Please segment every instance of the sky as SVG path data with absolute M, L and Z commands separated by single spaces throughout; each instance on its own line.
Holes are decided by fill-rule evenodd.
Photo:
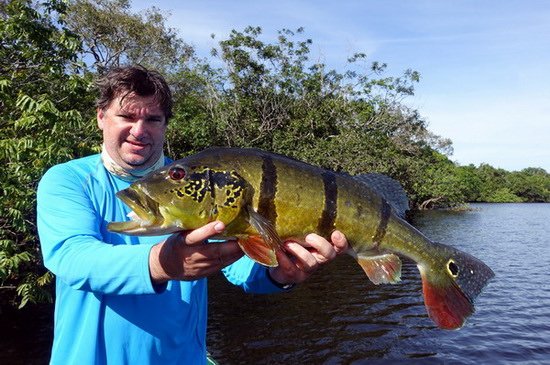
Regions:
M 366 53 L 369 61 L 378 61 L 388 64 L 386 76 L 399 76 L 407 69 L 417 70 L 421 76 L 420 83 L 415 86 L 415 95 L 404 100 L 405 104 L 417 109 L 428 124 L 428 129 L 438 135 L 453 140 L 454 153 L 449 158 L 462 165 L 487 163 L 513 172 L 528 167 L 541 167 L 550 173 L 550 2 L 527 0 L 377 0 L 337 1 L 315 0 L 239 1 L 205 0 L 153 1 L 133 0 L 133 9 L 137 11 L 153 6 L 170 13 L 167 24 L 176 29 L 183 40 L 195 47 L 199 55 L 206 57 L 219 40 L 226 39 L 232 29 L 242 30 L 249 25 L 262 27 L 264 41 L 275 40 L 279 29 L 305 27 L 304 36 L 313 40 L 311 59 L 322 61 L 333 69 L 344 71 L 347 58 L 358 51 Z

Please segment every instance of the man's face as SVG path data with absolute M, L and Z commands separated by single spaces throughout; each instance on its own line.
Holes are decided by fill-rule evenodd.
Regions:
M 121 98 L 117 96 L 105 110 L 97 109 L 97 116 L 98 126 L 103 132 L 103 140 L 108 153 L 114 161 L 126 170 L 143 170 L 153 165 L 161 155 L 163 147 L 166 129 L 166 119 L 163 112 L 152 96 L 146 97 L 130 94 L 124 98 L 121 105 Z

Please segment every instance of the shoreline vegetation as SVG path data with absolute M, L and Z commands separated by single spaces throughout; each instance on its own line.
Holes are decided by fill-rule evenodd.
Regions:
M 413 215 L 417 213 L 428 211 L 437 211 L 458 213 L 476 211 L 481 209 L 475 206 L 472 206 L 472 204 L 500 204 L 504 205 L 509 204 L 548 204 L 548 202 L 489 202 L 479 201 L 477 202 L 469 202 L 454 206 L 444 207 L 435 208 L 422 210 L 418 209 L 413 210 L 409 211 L 409 214 Z
M 412 69 L 395 76 L 387 75 L 386 63 L 369 60 L 365 53 L 359 52 L 348 58 L 347 66 L 336 71 L 309 56 L 313 41 L 307 38 L 304 29 L 281 29 L 276 40 L 266 40 L 260 28 L 251 26 L 241 31 L 235 30 L 222 40 L 212 35 L 217 44 L 206 59 L 198 57 L 192 47 L 167 25 L 167 14 L 156 7 L 138 14 L 131 11 L 130 0 L 48 0 L 39 3 L 28 0 L 8 0 L 0 3 L 0 159 L 3 167 L 0 172 L 0 304 L 23 308 L 28 303 L 52 301 L 52 274 L 43 268 L 35 225 L 35 193 L 38 182 L 45 171 L 54 164 L 100 152 L 100 136 L 95 123 L 93 79 L 107 68 L 123 64 L 139 64 L 157 70 L 167 77 L 174 93 L 174 116 L 170 121 L 166 147 L 167 155 L 178 158 L 211 146 L 255 147 L 286 155 L 329 169 L 355 174 L 370 172 L 384 173 L 400 181 L 407 192 L 413 209 L 461 208 L 465 202 L 550 202 L 550 175 L 543 169 L 531 167 L 510 173 L 487 164 L 462 166 L 452 162 L 452 142 L 447 138 L 433 134 L 419 111 L 407 105 L 407 97 L 414 95 L 414 87 L 420 80 L 420 74 Z

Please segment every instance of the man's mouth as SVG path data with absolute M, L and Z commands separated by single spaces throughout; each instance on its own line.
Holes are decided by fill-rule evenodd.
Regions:
M 135 146 L 144 147 L 148 145 L 148 143 L 145 143 L 140 141 L 128 140 L 127 138 L 126 142 L 130 144 Z
M 143 151 L 147 150 L 148 147 L 152 145 L 150 144 L 137 141 L 126 140 L 125 142 L 126 142 L 130 151 L 131 152 L 136 153 L 140 153 Z

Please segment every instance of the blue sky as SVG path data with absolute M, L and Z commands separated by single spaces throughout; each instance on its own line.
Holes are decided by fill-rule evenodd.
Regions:
M 365 52 L 371 60 L 388 63 L 388 75 L 398 76 L 408 67 L 421 73 L 421 81 L 416 87 L 416 96 L 404 100 L 407 105 L 417 108 L 428 122 L 430 131 L 453 140 L 454 152 L 450 159 L 464 165 L 486 163 L 509 170 L 520 170 L 527 167 L 543 167 L 550 173 L 550 2 L 525 0 L 478 1 L 365 0 L 361 1 L 289 0 L 267 1 L 219 1 L 210 0 L 150 1 L 134 0 L 133 7 L 138 10 L 154 6 L 171 13 L 167 24 L 177 29 L 184 40 L 195 46 L 199 54 L 206 56 L 216 41 L 209 38 L 213 32 L 218 40 L 225 39 L 232 29 L 243 30 L 247 25 L 262 26 L 265 40 L 274 39 L 279 29 L 305 27 L 305 36 L 313 40 L 312 58 L 323 61 L 332 68 L 343 71 L 347 57 L 356 52 Z

